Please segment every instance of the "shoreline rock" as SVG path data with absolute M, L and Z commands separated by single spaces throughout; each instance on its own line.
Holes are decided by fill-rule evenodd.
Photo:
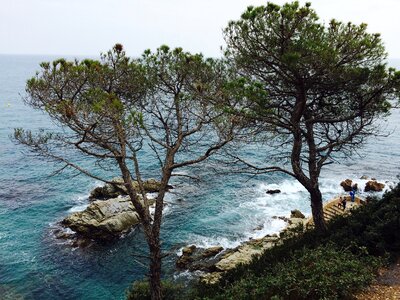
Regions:
M 285 238 L 291 236 L 294 229 L 304 223 L 306 219 L 304 215 L 296 209 L 290 218 L 282 217 L 275 217 L 284 220 L 288 224 L 279 234 L 267 235 L 262 238 L 256 239 L 250 239 L 235 248 L 228 249 L 224 249 L 220 246 L 216 246 L 208 248 L 199 248 L 193 245 L 183 248 L 182 255 L 176 260 L 176 265 L 179 270 L 201 271 L 206 273 L 200 276 L 200 281 L 209 284 L 216 284 L 224 273 L 235 268 L 240 264 L 249 264 L 255 256 L 260 256 L 266 250 L 279 244 Z
M 385 186 L 385 184 L 377 182 L 376 180 L 371 180 L 366 183 L 364 190 L 366 192 L 372 191 L 373 192 L 381 192 Z
M 92 201 L 97 200 L 105 200 L 118 197 L 118 196 L 122 196 L 127 195 L 127 191 L 122 178 L 117 177 L 112 179 L 113 184 L 106 183 L 105 185 L 95 188 L 91 191 L 88 199 Z M 159 192 L 161 183 L 153 178 L 143 181 L 143 185 L 146 192 L 147 193 Z M 139 185 L 136 180 L 132 180 L 132 184 L 135 190 L 139 193 Z M 174 186 L 168 185 L 167 189 L 173 189 Z
M 89 239 L 110 240 L 118 237 L 122 234 L 128 231 L 135 225 L 139 224 L 139 219 L 133 205 L 128 197 L 119 197 L 106 200 L 101 200 L 93 201 L 84 211 L 72 213 L 61 222 L 62 225 L 69 228 L 81 236 Z M 154 199 L 149 199 L 149 205 L 154 204 Z

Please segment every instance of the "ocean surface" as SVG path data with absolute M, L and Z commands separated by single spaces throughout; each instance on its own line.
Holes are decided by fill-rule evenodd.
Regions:
M 74 177 L 69 173 L 56 176 L 48 176 L 55 170 L 55 166 L 29 153 L 21 146 L 15 145 L 9 137 L 18 126 L 34 130 L 54 128 L 52 122 L 42 113 L 25 106 L 23 102 L 25 83 L 39 68 L 39 63 L 58 58 L 54 57 L 0 55 L 0 299 L 123 299 L 126 290 L 134 280 L 143 278 L 146 270 L 133 259 L 134 253 L 146 253 L 147 249 L 141 230 L 137 228 L 111 245 L 95 245 L 83 249 L 70 247 L 64 240 L 56 239 L 53 232 L 59 227 L 58 222 L 72 212 L 84 209 L 87 204 L 89 191 L 100 183 L 84 176 Z M 225 247 L 234 247 L 251 237 L 258 237 L 279 231 L 285 224 L 280 220 L 272 219 L 275 215 L 290 216 L 290 209 L 299 209 L 306 214 L 310 214 L 308 195 L 299 183 L 281 174 L 273 174 L 256 177 L 235 174 L 225 175 L 212 173 L 206 164 L 195 169 L 183 170 L 188 174 L 202 174 L 202 180 L 198 182 L 187 181 L 181 178 L 174 181 L 175 189 L 167 195 L 167 205 L 162 226 L 163 249 L 171 254 L 164 262 L 164 272 L 166 276 L 184 280 L 191 274 L 174 272 L 174 261 L 183 246 L 189 244 L 201 246 L 221 245 Z M 391 133 L 389 137 L 374 138 L 355 156 L 344 162 L 327 166 L 322 175 L 321 184 L 324 199 L 328 200 L 342 192 L 339 182 L 349 177 L 363 186 L 365 180 L 358 179 L 363 175 L 375 177 L 389 187 L 397 183 L 400 172 L 400 112 L 396 110 L 383 125 L 386 133 Z M 153 172 L 155 163 L 143 154 L 142 160 L 146 163 L 145 170 L 149 177 L 157 177 Z M 274 195 L 266 195 L 265 190 L 280 188 L 282 193 Z M 248 149 L 248 155 L 257 155 L 256 149 Z M 400 61 L 390 61 L 391 65 L 399 67 Z M 82 164 L 90 164 L 90 161 L 82 159 Z

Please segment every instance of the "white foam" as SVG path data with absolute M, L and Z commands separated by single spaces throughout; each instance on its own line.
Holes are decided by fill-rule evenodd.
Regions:
M 233 218 L 241 221 L 233 223 L 225 236 L 217 235 L 212 236 L 191 234 L 187 239 L 189 245 L 194 245 L 197 247 L 206 248 L 214 246 L 221 246 L 225 248 L 234 248 L 251 238 L 261 238 L 269 234 L 279 233 L 287 224 L 283 220 L 272 218 L 274 216 L 290 216 L 290 211 L 294 209 L 299 209 L 307 217 L 311 215 L 311 210 L 308 191 L 296 180 L 290 180 L 286 179 L 278 183 L 263 183 L 247 191 L 248 197 L 243 197 L 243 194 L 238 195 L 238 203 L 237 207 L 229 205 L 216 215 L 205 218 L 201 221 L 207 223 L 214 223 L 218 224 L 222 220 L 230 220 Z M 324 201 L 326 201 L 345 193 L 339 183 L 345 178 L 339 178 L 340 174 L 336 177 L 320 178 L 320 188 Z M 362 197 L 367 197 L 370 193 L 363 192 L 365 185 L 368 180 L 358 179 L 353 179 L 353 182 L 358 184 L 359 190 L 358 195 Z M 379 193 L 371 193 L 372 195 L 381 196 L 383 192 L 389 190 L 395 183 L 382 180 L 377 181 L 386 183 L 384 191 Z M 271 189 L 280 189 L 282 193 L 272 194 L 267 194 L 266 191 Z M 177 252 L 178 256 L 182 254 L 182 248 Z M 232 237 L 232 232 L 237 233 Z
M 246 239 L 246 238 L 234 240 L 229 239 L 225 237 L 215 236 L 208 237 L 200 235 L 192 234 L 190 238 L 193 242 L 187 244 L 191 245 L 195 245 L 198 248 L 209 248 L 215 246 L 221 246 L 225 249 L 235 248 L 248 239 Z M 182 247 L 177 251 L 177 255 L 180 256 L 182 255 L 182 251 L 184 247 Z
M 204 272 L 200 271 L 197 270 L 197 271 L 192 272 L 188 270 L 184 270 L 186 271 L 180 272 L 178 273 L 173 275 L 174 279 L 174 280 L 178 280 L 183 279 L 187 282 L 187 281 L 191 281 L 192 279 L 197 278 L 203 274 L 205 274 Z
M 84 204 L 80 205 L 74 206 L 67 211 L 70 213 L 79 212 L 84 210 L 90 205 L 88 204 Z

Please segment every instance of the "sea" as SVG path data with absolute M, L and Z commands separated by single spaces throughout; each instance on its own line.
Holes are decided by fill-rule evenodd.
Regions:
M 146 254 L 148 250 L 141 229 L 138 227 L 114 242 L 107 244 L 94 244 L 85 248 L 72 247 L 67 241 L 56 238 L 54 232 L 60 228 L 59 222 L 72 212 L 83 210 L 88 204 L 89 191 L 102 183 L 90 178 L 70 173 L 52 175 L 57 166 L 31 153 L 10 138 L 15 128 L 26 128 L 36 131 L 56 127 L 44 113 L 32 109 L 24 104 L 26 80 L 35 75 L 40 62 L 53 60 L 59 57 L 0 55 L 0 299 L 97 299 L 124 299 L 127 290 L 135 280 L 144 279 L 147 272 L 145 260 L 141 260 L 136 254 Z M 179 171 L 187 175 L 201 175 L 201 179 L 195 181 L 183 176 L 176 177 L 172 183 L 175 188 L 167 194 L 162 227 L 163 251 L 170 254 L 163 262 L 163 273 L 166 278 L 184 281 L 190 280 L 193 275 L 187 272 L 177 272 L 174 267 L 175 260 L 185 245 L 195 245 L 201 247 L 220 245 L 226 248 L 232 248 L 247 240 L 278 232 L 286 224 L 273 216 L 289 216 L 292 209 L 299 209 L 306 215 L 310 215 L 310 206 L 308 194 L 300 184 L 288 176 L 276 173 L 257 176 L 243 174 L 215 172 L 215 164 L 212 168 L 207 163 L 198 167 Z M 326 166 L 321 175 L 320 185 L 325 202 L 343 192 L 339 182 L 349 177 L 361 187 L 367 182 L 361 178 L 364 174 L 386 184 L 385 191 L 399 182 L 400 166 L 400 110 L 394 110 L 387 120 L 380 121 L 383 136 L 371 138 L 364 147 L 348 159 Z M 141 157 L 147 177 L 157 177 L 155 163 L 144 151 Z M 256 156 L 264 150 L 252 148 L 244 151 L 246 156 Z M 281 193 L 273 195 L 266 194 L 267 189 L 281 189 Z M 82 157 L 80 163 L 89 167 L 94 163 Z M 400 69 L 400 60 L 390 60 L 389 64 Z M 360 197 L 369 195 L 360 191 Z M 108 174 L 111 178 L 119 174 Z

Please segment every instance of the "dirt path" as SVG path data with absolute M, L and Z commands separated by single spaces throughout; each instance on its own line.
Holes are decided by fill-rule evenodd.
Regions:
M 366 290 L 356 295 L 356 299 L 361 300 L 400 300 L 400 259 L 395 264 L 391 265 L 388 269 L 383 270 L 374 283 Z

